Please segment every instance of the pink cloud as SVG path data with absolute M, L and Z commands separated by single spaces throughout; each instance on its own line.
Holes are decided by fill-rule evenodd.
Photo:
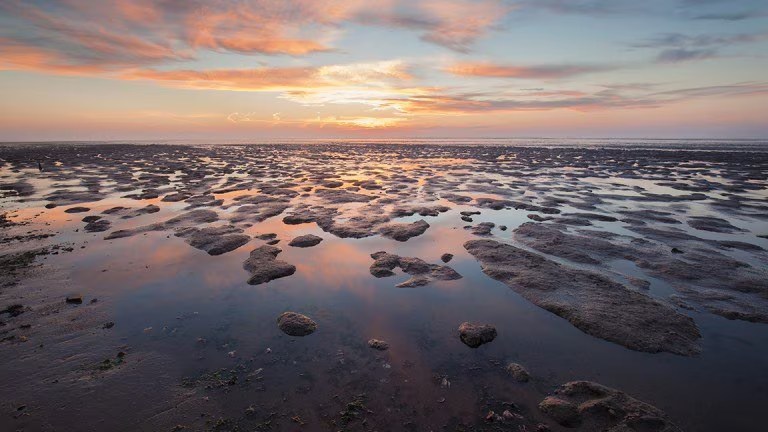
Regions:
M 460 62 L 447 67 L 446 71 L 452 74 L 460 76 L 471 77 L 506 78 L 531 79 L 544 79 L 542 80 L 569 78 L 574 76 L 610 70 L 615 69 L 611 67 L 600 65 L 580 65 L 574 64 L 530 66 L 497 64 L 488 62 Z

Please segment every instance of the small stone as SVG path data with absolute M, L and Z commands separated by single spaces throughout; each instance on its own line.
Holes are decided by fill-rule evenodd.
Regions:
M 70 214 L 86 212 L 90 211 L 90 209 L 86 207 L 73 207 L 66 209 L 65 212 Z
M 115 323 L 110 321 L 110 322 L 105 323 L 102 328 L 105 329 L 109 329 L 113 327 L 114 327 Z
M 451 261 L 454 256 L 454 255 L 449 253 L 445 253 L 441 256 L 441 260 L 445 263 L 447 263 L 450 261 Z
M 278 326 L 283 332 L 291 336 L 305 336 L 314 332 L 317 328 L 317 323 L 308 317 L 304 315 L 294 312 L 285 312 L 279 316 L 277 320 Z
M 572 427 L 579 424 L 579 413 L 577 407 L 573 404 L 569 402 L 553 396 L 547 396 L 539 405 L 539 409 L 551 418 L 561 425 L 568 427 Z
M 71 304 L 80 304 L 84 301 L 82 295 L 76 294 L 73 295 L 67 296 L 65 302 Z
M 488 325 L 478 325 L 467 322 L 463 322 L 458 329 L 461 341 L 468 346 L 472 348 L 476 348 L 483 344 L 491 342 L 498 335 L 495 327 Z
M 307 235 L 298 236 L 289 242 L 289 246 L 303 248 L 315 246 L 323 240 L 321 237 L 315 235 L 309 234 Z
M 370 347 L 377 350 L 383 351 L 388 349 L 388 343 L 384 341 L 376 339 L 370 339 L 368 342 L 369 347 Z
M 528 382 L 530 379 L 530 375 L 526 369 L 522 365 L 515 363 L 509 363 L 506 368 L 507 372 L 518 382 Z

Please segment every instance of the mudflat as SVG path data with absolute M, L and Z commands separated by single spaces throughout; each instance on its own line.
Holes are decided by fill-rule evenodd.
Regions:
M 627 146 L 594 147 L 348 143 L 230 145 L 0 144 L 0 381 L 0 430 L 308 430 L 474 430 L 547 431 L 582 430 L 689 431 L 762 430 L 762 410 L 768 401 L 765 361 L 768 356 L 768 150 L 716 147 L 664 149 Z

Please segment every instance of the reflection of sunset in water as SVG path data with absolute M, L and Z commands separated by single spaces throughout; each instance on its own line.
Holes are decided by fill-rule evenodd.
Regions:
M 61 244 L 63 248 L 38 258 L 58 271 L 56 281 L 33 291 L 50 290 L 56 302 L 47 308 L 65 313 L 62 305 L 107 319 L 114 327 L 87 330 L 133 356 L 156 354 L 174 366 L 141 373 L 170 379 L 176 384 L 191 378 L 195 382 L 183 390 L 209 399 L 235 418 L 252 406 L 268 407 L 268 412 L 294 411 L 279 420 L 281 427 L 293 427 L 292 415 L 321 424 L 339 413 L 356 395 L 366 393 L 369 410 L 389 414 L 397 431 L 397 419 L 411 416 L 425 430 L 437 430 L 443 425 L 484 423 L 485 407 L 500 401 L 514 402 L 525 415 L 536 417 L 536 405 L 554 386 L 575 379 L 593 379 L 687 415 L 696 407 L 676 403 L 694 390 L 728 404 L 710 391 L 715 387 L 729 394 L 746 386 L 714 373 L 737 348 L 709 349 L 702 358 L 688 359 L 633 351 L 582 332 L 562 318 L 539 307 L 483 273 L 477 260 L 463 248 L 468 239 L 489 238 L 530 250 L 513 232 L 533 215 L 552 217 L 599 211 L 580 208 L 599 198 L 602 213 L 617 215 L 616 221 L 597 220 L 563 229 L 568 233 L 594 229 L 627 236 L 637 236 L 621 218 L 627 209 L 682 209 L 689 214 L 708 214 L 707 202 L 692 200 L 668 204 L 652 201 L 660 196 L 685 197 L 691 193 L 653 178 L 614 178 L 600 161 L 563 165 L 546 152 L 517 150 L 497 157 L 469 148 L 402 149 L 377 145 L 373 147 L 333 147 L 325 153 L 299 146 L 286 153 L 275 147 L 225 147 L 208 149 L 175 164 L 146 157 L 129 170 L 105 168 L 96 181 L 91 178 L 102 162 L 83 168 L 69 160 L 59 172 L 3 171 L 4 179 L 28 179 L 35 189 L 28 199 L 8 199 L 11 220 L 30 222 L 22 229 L 56 234 L 38 241 L 41 246 Z M 372 253 L 382 251 L 453 268 L 463 278 L 408 288 L 395 286 L 413 277 L 396 267 L 394 276 L 378 278 L 371 274 Z M 274 234 L 281 252 L 276 259 L 297 267 L 294 274 L 257 285 L 247 284 L 250 274 L 242 266 L 253 250 L 271 241 L 265 235 Z M 233 232 L 251 237 L 247 243 L 220 255 L 211 255 L 176 232 L 232 225 Z M 739 336 L 760 343 L 766 335 L 742 322 L 723 321 L 696 313 L 706 343 Z M 306 314 L 319 324 L 316 332 L 301 339 L 287 337 L 276 328 L 276 317 L 288 310 Z M 464 321 L 493 324 L 499 331 L 496 340 L 478 349 L 470 349 L 457 338 L 458 326 Z M 761 221 L 743 215 L 738 224 L 746 230 L 732 234 L 700 233 L 680 222 L 675 228 L 703 239 L 734 240 L 766 245 L 755 233 Z M 423 219 L 430 227 L 403 242 L 380 235 L 383 224 L 413 224 Z M 217 392 L 219 383 L 204 381 L 212 371 L 241 369 L 247 374 L 264 374 Z M 617 277 L 645 277 L 640 267 L 608 261 L 581 267 Z M 512 361 L 525 365 L 536 378 L 525 386 L 511 381 L 502 367 Z M 72 198 L 53 191 L 88 192 L 83 183 L 90 183 L 94 199 L 43 208 L 50 200 Z M 100 216 L 112 223 L 105 232 L 84 233 L 84 216 Z M 212 212 L 216 218 L 164 226 L 165 222 L 193 212 Z M 307 233 L 321 237 L 323 242 L 309 248 L 290 247 L 289 241 Z M 728 377 L 736 379 L 755 371 L 759 349 Z M 276 205 L 281 212 L 263 221 L 259 198 Z M 743 251 L 724 251 L 758 267 L 760 257 Z M 485 222 L 495 224 L 489 236 L 478 237 L 469 229 Z M 676 290 L 656 277 L 648 295 Z M 61 300 L 74 291 L 85 297 L 82 306 L 72 306 Z M 374 351 L 366 342 L 374 338 L 388 342 L 388 351 Z M 338 228 L 355 219 L 374 222 L 350 231 Z M 500 211 L 478 204 L 478 199 L 499 200 Z M 159 211 L 124 219 L 149 205 L 157 206 Z M 297 215 L 312 221 L 288 225 L 283 218 Z M 106 235 L 130 229 L 128 237 L 105 240 Z M 524 206 L 557 207 L 551 215 Z M 321 210 L 320 215 L 299 213 L 308 206 Z M 112 215 L 102 212 L 120 206 L 128 209 Z M 72 207 L 88 207 L 83 213 L 65 213 Z M 679 181 L 694 184 L 688 171 Z M 743 197 L 759 196 L 763 191 L 748 191 Z M 445 253 L 454 255 L 447 264 L 440 260 Z M 645 373 L 628 375 L 627 367 Z M 708 200 L 722 196 L 718 193 L 707 193 Z M 731 188 L 737 180 L 722 181 Z M 75 329 L 82 321 L 67 323 Z M 68 179 L 70 169 L 80 171 Z

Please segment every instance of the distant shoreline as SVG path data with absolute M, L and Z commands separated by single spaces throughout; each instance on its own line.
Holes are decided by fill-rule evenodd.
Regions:
M 198 146 L 237 146 L 260 145 L 349 145 L 353 146 L 366 145 L 391 145 L 486 146 L 563 148 L 590 148 L 654 150 L 695 151 L 737 151 L 764 152 L 768 151 L 768 139 L 708 139 L 696 138 L 690 139 L 668 138 L 663 139 L 649 138 L 645 139 L 631 138 L 474 138 L 470 139 L 440 138 L 365 139 L 266 139 L 260 140 L 252 139 L 224 140 L 105 140 L 17 141 L 0 142 L 0 146 L 20 146 L 71 145 L 78 146 L 101 145 L 175 145 Z

